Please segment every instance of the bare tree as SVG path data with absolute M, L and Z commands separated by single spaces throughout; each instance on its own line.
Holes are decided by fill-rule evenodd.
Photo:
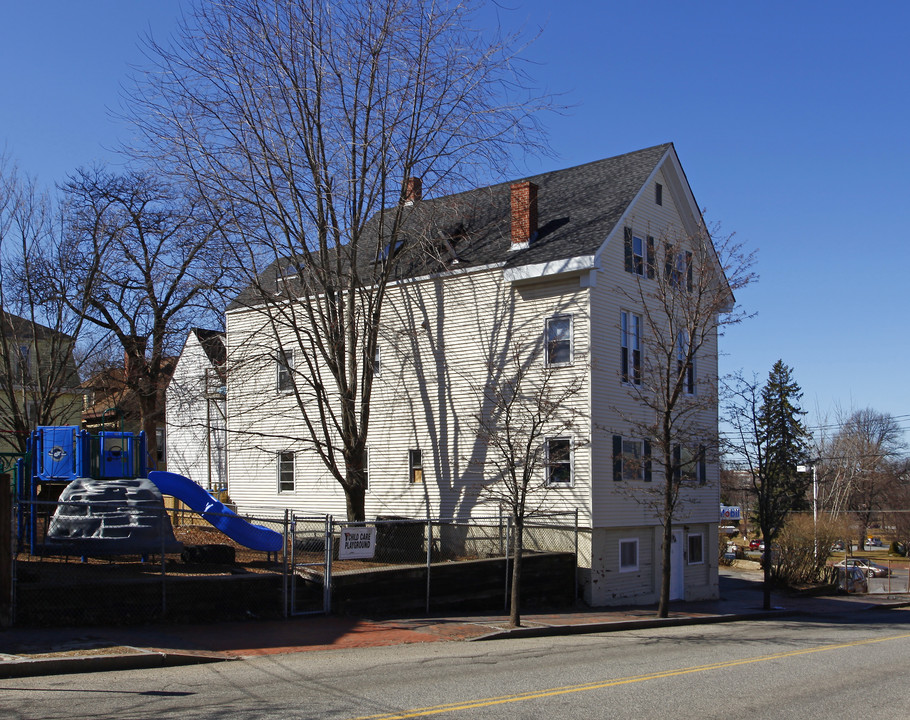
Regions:
M 7 159 L 0 157 L 0 431 L 7 441 L 4 446 L 24 454 L 28 433 L 40 425 L 70 424 L 78 421 L 81 399 L 78 393 L 79 377 L 74 351 L 81 324 L 79 316 L 72 313 L 56 294 L 48 292 L 37 271 L 59 234 L 56 210 L 50 197 L 39 189 L 34 181 L 21 175 Z M 60 278 L 61 283 L 71 282 L 71 278 Z
M 223 272 L 213 226 L 199 219 L 198 204 L 184 192 L 141 173 L 117 175 L 101 170 L 80 170 L 64 185 L 67 198 L 67 234 L 56 250 L 55 263 L 43 267 L 48 286 L 67 278 L 69 284 L 56 288 L 72 309 L 103 333 L 115 337 L 125 356 L 121 384 L 137 398 L 142 429 L 146 432 L 149 457 L 155 458 L 157 449 L 156 426 L 163 421 L 162 404 L 167 357 L 185 336 L 188 326 L 199 322 L 199 314 L 208 311 L 210 295 L 216 290 Z
M 149 51 L 159 68 L 146 76 L 130 98 L 131 110 L 161 167 L 193 181 L 218 215 L 229 218 L 235 264 L 246 271 L 250 290 L 237 301 L 262 315 L 263 325 L 271 330 L 276 362 L 293 356 L 298 364 L 289 375 L 303 425 L 300 440 L 310 445 L 345 492 L 348 518 L 364 520 L 365 453 L 378 331 L 388 283 L 402 274 L 402 259 L 421 254 L 418 247 L 430 240 L 425 219 L 409 220 L 422 195 L 472 182 L 475 172 L 507 167 L 513 146 L 530 147 L 540 135 L 532 116 L 541 103 L 524 92 L 524 79 L 514 71 L 515 37 L 488 37 L 472 30 L 473 3 L 420 0 L 364 0 L 356 2 L 298 2 L 290 0 L 229 0 L 219 3 L 197 3 L 172 47 L 150 43 Z
M 888 511 L 883 514 L 885 520 L 893 530 L 893 540 L 903 545 L 905 554 L 910 546 L 910 459 L 904 459 L 894 463 L 894 482 L 890 483 L 887 492 L 887 501 Z
M 630 415 L 616 408 L 641 436 L 649 439 L 651 456 L 663 474 L 664 484 L 638 499 L 651 504 L 662 525 L 662 570 L 658 616 L 667 617 L 669 610 L 673 525 L 682 507 L 694 497 L 690 491 L 705 483 L 704 463 L 717 457 L 717 406 L 716 367 L 699 367 L 700 359 L 710 357 L 724 328 L 740 323 L 748 316 L 735 302 L 735 293 L 755 280 L 752 268 L 755 259 L 732 235 L 715 237 L 702 225 L 687 236 L 671 230 L 650 242 L 647 258 L 633 258 L 627 244 L 626 263 L 640 261 L 648 266 L 633 274 L 636 280 L 632 290 L 620 286 L 619 291 L 631 306 L 641 309 L 641 328 L 619 328 L 624 337 L 634 337 L 634 341 L 623 348 L 623 380 L 638 404 L 646 409 L 645 415 Z
M 868 528 L 886 507 L 891 487 L 898 482 L 901 456 L 907 446 L 900 426 L 891 415 L 867 408 L 853 412 L 840 420 L 839 426 L 823 458 L 821 472 L 830 509 L 836 513 L 849 512 L 854 523 L 860 549 L 864 546 Z
M 473 431 L 483 450 L 478 456 L 482 458 L 483 486 L 482 497 L 508 509 L 514 529 L 511 546 L 513 562 L 509 605 L 511 626 L 519 626 L 522 563 L 526 520 L 542 513 L 548 506 L 546 499 L 548 489 L 571 483 L 571 458 L 573 450 L 585 442 L 579 438 L 569 439 L 579 424 L 576 398 L 583 392 L 587 379 L 585 369 L 573 368 L 571 374 L 543 362 L 542 342 L 523 342 L 509 337 L 507 347 L 490 360 L 486 382 L 477 391 L 481 401 L 474 415 Z

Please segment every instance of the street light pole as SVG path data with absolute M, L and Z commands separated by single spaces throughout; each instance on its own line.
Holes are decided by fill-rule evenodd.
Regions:
M 797 472 L 805 472 L 811 469 L 813 484 L 813 517 L 814 539 L 814 558 L 817 565 L 818 558 L 817 513 L 818 496 L 817 467 L 818 459 L 808 460 L 808 465 L 802 465 L 797 467 Z

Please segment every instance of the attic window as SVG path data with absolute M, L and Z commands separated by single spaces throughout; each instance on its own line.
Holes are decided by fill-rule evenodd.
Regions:
M 662 184 L 656 182 L 655 187 L 655 203 L 658 205 L 662 205 Z

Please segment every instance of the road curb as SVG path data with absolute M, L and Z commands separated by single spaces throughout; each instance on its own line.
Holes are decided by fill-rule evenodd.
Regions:
M 579 624 L 575 625 L 560 625 L 512 628 L 495 631 L 469 639 L 468 642 L 508 639 L 598 633 L 651 628 L 723 623 L 770 619 L 800 614 L 798 610 L 772 610 L 753 613 L 743 613 L 719 615 L 709 615 L 701 617 L 688 617 L 641 619 Z
M 157 668 L 219 662 L 237 659 L 228 656 L 212 654 L 193 654 L 156 651 L 125 654 L 43 658 L 27 658 L 9 662 L 0 663 L 0 679 L 66 674 Z

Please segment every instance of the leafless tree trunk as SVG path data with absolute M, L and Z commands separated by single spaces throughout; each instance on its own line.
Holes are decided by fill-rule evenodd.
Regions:
M 510 603 L 510 625 L 519 627 L 521 620 L 520 599 L 525 520 L 545 512 L 548 491 L 561 485 L 571 486 L 572 454 L 587 442 L 576 435 L 581 418 L 576 408 L 588 378 L 586 367 L 580 358 L 570 367 L 555 367 L 544 364 L 544 348 L 541 339 L 526 341 L 510 336 L 505 339 L 506 345 L 490 359 L 487 380 L 473 383 L 479 398 L 479 406 L 473 417 L 473 431 L 483 450 L 478 456 L 483 458 L 483 497 L 508 510 L 514 529 L 511 548 L 513 561 Z
M 688 236 L 671 229 L 654 241 L 654 251 L 647 260 L 647 271 L 635 276 L 634 289 L 618 288 L 628 305 L 641 313 L 640 359 L 629 357 L 625 385 L 638 404 L 647 410 L 643 416 L 629 416 L 617 409 L 642 437 L 650 440 L 652 455 L 663 474 L 664 483 L 649 494 L 635 497 L 652 506 L 662 525 L 662 566 L 658 616 L 668 616 L 671 584 L 671 557 L 674 523 L 682 506 L 691 500 L 689 490 L 705 483 L 699 467 L 717 457 L 717 406 L 716 367 L 700 367 L 700 363 L 715 355 L 717 338 L 725 327 L 740 323 L 748 316 L 735 302 L 735 293 L 754 281 L 753 258 L 732 236 L 715 238 L 702 226 Z
M 532 116 L 541 103 L 524 92 L 524 79 L 514 72 L 514 37 L 489 39 L 471 29 L 472 3 L 437 3 L 430 0 L 368 0 L 342 3 L 281 0 L 229 0 L 219 3 L 197 3 L 174 46 L 149 45 L 159 68 L 145 77 L 130 97 L 132 112 L 160 168 L 193 181 L 216 214 L 230 219 L 230 249 L 250 288 L 236 302 L 260 313 L 271 334 L 275 361 L 293 353 L 295 366 L 289 375 L 300 414 L 298 441 L 313 448 L 345 492 L 349 519 L 364 520 L 365 455 L 377 338 L 388 284 L 400 276 L 402 259 L 434 239 L 425 216 L 414 220 L 422 193 L 436 193 L 473 182 L 476 173 L 507 167 L 513 146 L 531 147 L 540 135 Z

